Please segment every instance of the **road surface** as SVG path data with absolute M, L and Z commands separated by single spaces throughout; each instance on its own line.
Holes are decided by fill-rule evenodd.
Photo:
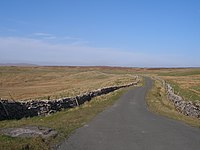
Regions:
M 154 114 L 148 111 L 145 101 L 145 96 L 147 92 L 152 86 L 152 81 L 148 77 L 145 81 L 145 86 L 133 88 L 123 95 L 121 97 L 114 105 L 98 115 L 90 122 L 83 127 L 76 130 L 76 132 L 63 142 L 58 148 L 60 150 L 196 150 L 200 149 L 200 129 L 191 127 L 183 123 L 160 116 Z

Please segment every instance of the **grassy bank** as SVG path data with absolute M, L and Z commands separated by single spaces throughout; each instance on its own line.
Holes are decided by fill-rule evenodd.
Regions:
M 146 99 L 147 99 L 147 103 L 149 110 L 153 112 L 158 114 L 163 115 L 170 118 L 184 122 L 192 126 L 200 127 L 200 120 L 196 118 L 186 116 L 178 112 L 170 101 L 168 101 L 166 97 L 165 90 L 162 86 L 162 82 L 155 80 L 152 88 L 148 93 Z
M 19 149 L 26 149 L 24 148 L 37 149 L 39 150 L 44 149 L 48 149 L 52 146 L 61 141 L 65 138 L 69 136 L 75 129 L 80 127 L 90 120 L 97 114 L 102 111 L 106 108 L 110 106 L 119 98 L 122 93 L 126 91 L 126 89 L 122 89 L 117 91 L 116 91 L 109 94 L 97 97 L 79 107 L 67 110 L 64 110 L 46 117 L 36 117 L 18 120 L 2 121 L 0 123 L 0 128 L 17 127 L 19 127 L 29 125 L 43 126 L 52 128 L 58 131 L 58 136 L 55 138 L 50 138 L 46 140 L 44 140 L 40 137 L 36 138 L 13 138 L 6 136 L 0 135 L 0 149 L 4 150 Z

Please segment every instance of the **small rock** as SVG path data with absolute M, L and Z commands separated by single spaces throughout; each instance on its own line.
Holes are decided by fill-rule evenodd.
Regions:
M 24 126 L 26 127 L 13 128 L 9 128 L 1 129 L 0 132 L 2 134 L 13 137 L 35 137 L 40 136 L 45 139 L 49 137 L 56 137 L 58 133 L 54 130 L 50 128 L 45 127 L 31 126 Z

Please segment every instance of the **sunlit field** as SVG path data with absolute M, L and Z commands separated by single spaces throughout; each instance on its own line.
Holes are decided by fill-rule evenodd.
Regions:
M 100 88 L 108 86 L 121 85 L 128 84 L 135 81 L 135 77 L 132 73 L 134 70 L 123 68 L 99 67 L 0 67 L 0 98 L 7 99 L 19 100 L 40 99 L 53 99 L 57 98 L 74 96 L 86 92 Z

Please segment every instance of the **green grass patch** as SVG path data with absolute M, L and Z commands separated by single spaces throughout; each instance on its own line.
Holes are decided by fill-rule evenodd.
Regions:
M 162 82 L 155 80 L 152 88 L 148 93 L 146 97 L 146 100 L 149 110 L 153 112 L 170 118 L 184 122 L 192 126 L 199 127 L 200 129 L 200 119 L 195 118 L 187 116 L 186 116 L 182 114 L 177 111 L 172 103 L 168 100 L 167 101 L 165 90 L 162 86 Z
M 200 86 L 194 86 L 192 87 L 190 88 L 200 92 Z
M 189 89 L 184 89 L 180 88 L 180 86 L 176 83 L 170 80 L 167 80 L 167 84 L 168 82 L 172 87 L 174 89 L 174 93 L 181 96 L 181 98 L 182 96 L 184 100 L 196 101 L 200 101 L 200 95 L 197 93 L 196 93 L 193 91 Z M 199 85 L 198 88 L 200 88 Z M 196 86 L 195 88 L 197 88 Z
M 43 140 L 43 139 L 39 137 L 35 138 L 12 138 L 7 136 L 1 135 L 0 136 L 0 149 L 4 150 L 4 149 L 8 150 L 15 149 L 26 149 L 26 148 L 39 150 L 44 149 L 48 149 L 56 144 L 60 142 L 70 135 L 74 130 L 82 126 L 92 119 L 93 118 L 99 113 L 109 106 L 110 106 L 119 98 L 122 93 L 126 91 L 126 89 L 122 89 L 108 94 L 97 97 L 93 99 L 89 102 L 87 102 L 79 107 L 78 107 L 71 109 L 61 111 L 46 117 L 40 117 L 26 118 L 19 120 L 14 120 L 0 121 L 0 128 L 19 127 L 30 125 L 49 127 L 56 130 L 58 132 L 58 136 L 55 138 L 50 138 L 46 140 Z

